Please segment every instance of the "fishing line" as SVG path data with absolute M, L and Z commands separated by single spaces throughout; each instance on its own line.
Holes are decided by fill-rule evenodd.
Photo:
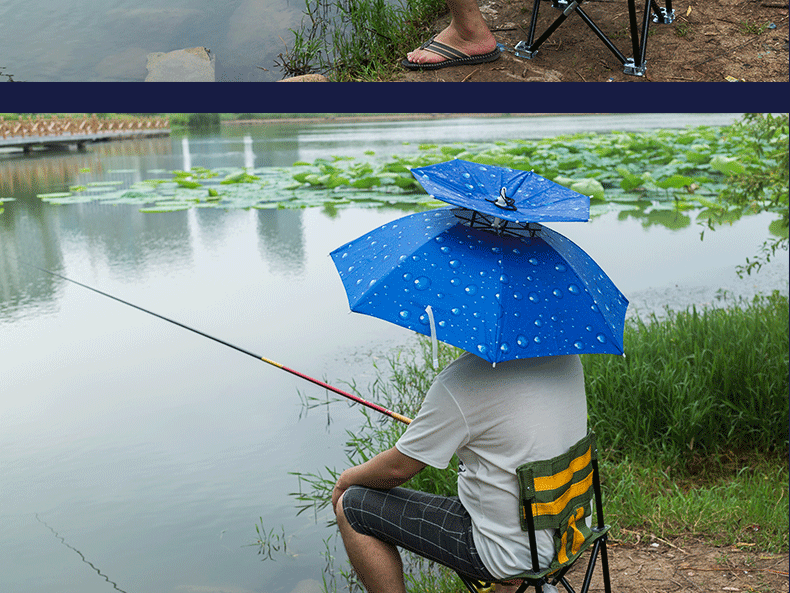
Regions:
M 40 518 L 40 516 L 36 513 L 35 518 L 54 534 L 65 546 L 78 554 L 81 558 L 83 562 L 87 564 L 109 583 L 113 586 L 113 588 L 122 593 L 128 593 L 122 589 L 106 575 L 97 567 L 85 558 L 85 557 L 82 553 L 67 542 L 65 540 L 60 534 L 56 532 L 53 528 Z
M 77 285 L 168 322 L 221 344 L 273 366 L 328 390 L 336 394 L 374 410 L 406 424 L 412 422 L 409 418 L 332 386 L 272 360 L 235 345 L 177 321 L 87 285 L 54 272 L 20 260 L 24 264 L 66 281 Z

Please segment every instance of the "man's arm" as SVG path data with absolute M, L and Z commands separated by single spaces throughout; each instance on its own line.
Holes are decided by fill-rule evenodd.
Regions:
M 380 453 L 363 464 L 345 470 L 340 476 L 334 488 L 332 496 L 332 505 L 334 510 L 342 493 L 352 485 L 357 485 L 380 489 L 388 489 L 401 485 L 422 470 L 427 465 L 410 457 L 408 457 L 393 447 Z

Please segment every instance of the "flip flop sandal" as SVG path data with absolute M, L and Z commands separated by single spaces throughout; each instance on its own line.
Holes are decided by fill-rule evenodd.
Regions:
M 401 62 L 402 66 L 408 69 L 413 70 L 421 69 L 432 70 L 455 66 L 480 64 L 494 61 L 499 58 L 501 52 L 499 47 L 488 53 L 474 56 L 470 56 L 452 47 L 437 41 L 432 37 L 419 48 L 441 55 L 447 59 L 441 62 L 424 64 L 412 62 L 406 59 Z

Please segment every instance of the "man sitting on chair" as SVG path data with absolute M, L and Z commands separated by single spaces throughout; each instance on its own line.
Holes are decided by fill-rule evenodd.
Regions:
M 587 416 L 583 372 L 578 355 L 511 360 L 492 367 L 491 363 L 466 352 L 437 375 L 417 416 L 394 446 L 362 464 L 343 471 L 334 487 L 332 502 L 349 559 L 369 593 L 405 593 L 402 561 L 397 547 L 402 547 L 473 578 L 486 581 L 503 579 L 531 568 L 531 558 L 527 534 L 521 530 L 519 516 L 519 488 L 515 470 L 522 463 L 551 458 L 563 453 L 587 434 Z M 437 496 L 398 487 L 427 466 L 446 469 L 454 453 L 459 457 L 458 498 Z M 538 532 L 537 545 L 541 566 L 549 566 L 555 553 L 552 535 L 546 530 Z

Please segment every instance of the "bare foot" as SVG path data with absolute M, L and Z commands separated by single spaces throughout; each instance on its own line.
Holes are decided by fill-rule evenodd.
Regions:
M 494 51 L 497 45 L 495 38 L 487 27 L 475 35 L 461 36 L 452 23 L 435 37 L 435 41 L 442 43 L 460 51 L 467 55 L 472 56 L 482 55 Z M 443 56 L 428 50 L 417 49 L 407 54 L 407 58 L 411 63 L 424 64 L 437 63 L 448 59 Z

